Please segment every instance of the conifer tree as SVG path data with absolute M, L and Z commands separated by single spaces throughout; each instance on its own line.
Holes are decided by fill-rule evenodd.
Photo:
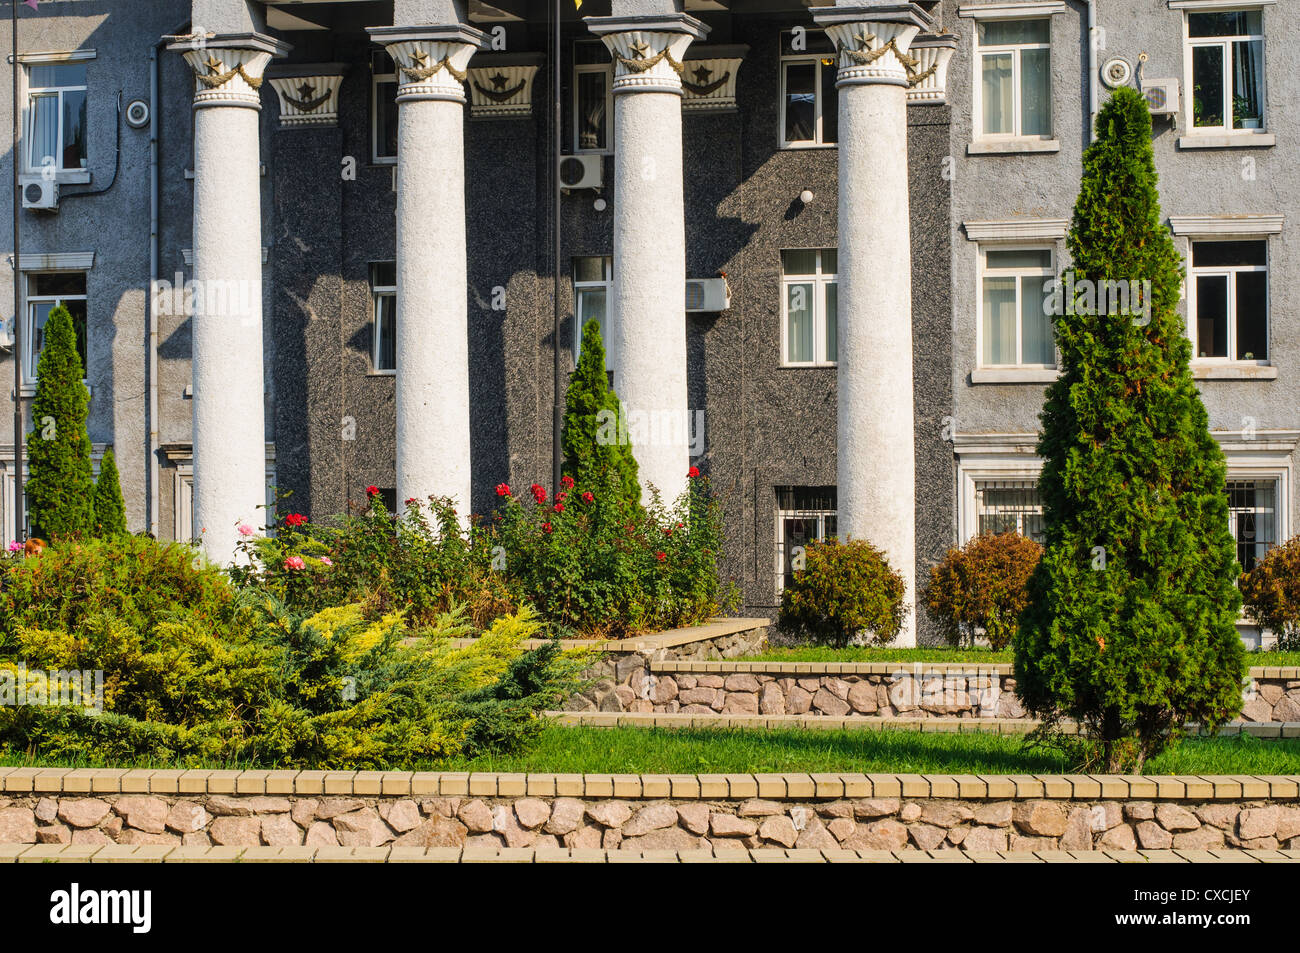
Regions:
M 94 530 L 93 509 L 94 486 L 90 456 L 91 446 L 86 427 L 89 395 L 83 380 L 84 370 L 76 345 L 76 334 L 70 312 L 62 305 L 51 310 L 44 328 L 45 337 L 37 368 L 37 385 L 32 407 L 33 430 L 27 440 L 29 475 L 26 492 L 33 534 L 47 539 L 90 535 Z
M 1052 725 L 1063 716 L 1085 727 L 1091 749 L 1085 756 L 1104 760 L 1104 770 L 1134 769 L 1175 739 L 1188 721 L 1212 728 L 1236 716 L 1242 704 L 1243 649 L 1234 625 L 1240 603 L 1235 545 L 1229 530 L 1223 454 L 1209 431 L 1208 418 L 1189 369 L 1191 348 L 1177 310 L 1183 269 L 1169 232 L 1161 221 L 1148 108 L 1137 91 L 1121 87 L 1099 113 L 1095 141 L 1084 153 L 1082 182 L 1068 241 L 1074 271 L 1065 275 L 1066 306 L 1053 317 L 1062 374 L 1048 389 L 1038 450 L 1044 462 L 1041 480 L 1047 550 L 1030 583 L 1030 602 L 1014 642 L 1017 689 L 1029 710 Z M 1124 308 L 1121 295 L 1101 293 L 1106 280 L 1149 282 Z
M 95 535 L 102 539 L 112 539 L 127 535 L 127 528 L 118 470 L 116 466 L 114 451 L 110 448 L 105 453 L 101 461 L 99 475 L 95 484 L 93 511 L 95 523 Z
M 599 321 L 591 320 L 583 328 L 580 358 L 567 391 L 562 444 L 564 455 L 563 472 L 574 479 L 579 487 L 592 487 L 611 481 L 627 501 L 639 504 L 641 496 L 637 465 L 630 442 L 625 439 L 626 428 L 620 425 L 620 401 L 608 381 L 605 363 L 605 354 Z

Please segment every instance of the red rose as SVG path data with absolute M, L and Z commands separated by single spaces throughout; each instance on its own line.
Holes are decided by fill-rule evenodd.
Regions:
M 565 508 L 563 503 L 556 503 L 553 508 L 555 512 L 559 513 L 563 512 Z
M 589 504 L 594 502 L 594 496 L 592 492 L 588 491 L 582 494 L 582 500 Z
M 511 490 L 507 483 L 501 483 L 496 486 L 496 492 L 499 497 L 507 497 L 511 496 Z
M 667 536 L 671 536 L 673 532 L 673 527 L 668 527 L 663 529 L 663 533 Z
M 405 500 L 405 505 L 409 506 L 417 502 L 416 498 L 409 498 Z
M 535 500 L 539 504 L 546 502 L 547 494 L 545 488 L 540 485 L 535 483 L 530 486 L 530 490 Z
M 554 498 L 556 502 L 563 502 L 567 497 L 567 493 L 561 491 L 556 493 Z
M 541 527 L 544 533 L 550 534 L 553 530 L 552 524 L 549 522 L 544 522 Z
M 700 472 L 699 468 L 695 466 L 691 466 L 688 471 L 688 478 L 695 478 L 700 476 Z
M 290 513 L 285 518 L 285 522 L 287 526 L 296 527 L 304 525 L 307 521 L 307 519 L 304 515 L 296 513 Z
M 572 477 L 568 475 L 564 475 L 561 479 L 561 486 L 567 490 L 573 487 L 575 482 Z
M 367 495 L 372 497 L 377 495 L 379 492 L 378 486 L 371 485 L 366 488 Z
M 658 561 L 662 562 L 666 560 L 666 553 L 661 551 L 656 553 L 656 557 Z

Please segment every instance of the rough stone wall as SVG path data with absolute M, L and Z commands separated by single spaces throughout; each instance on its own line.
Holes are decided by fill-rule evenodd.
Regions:
M 755 798 L 720 800 L 679 798 L 647 801 L 585 797 L 383 797 L 76 795 L 27 795 L 0 798 L 0 843 L 285 846 L 553 847 L 623 849 L 769 848 L 932 849 L 951 846 L 971 850 L 1209 849 L 1227 847 L 1255 849 L 1300 848 L 1300 807 L 1260 800 L 1198 802 L 1021 799 L 970 800 L 884 797 L 791 802 Z
M 567 711 L 757 714 L 920 719 L 933 718 L 1027 718 L 1027 714 L 1016 693 L 1016 681 L 1011 675 L 986 672 L 897 672 L 886 674 L 794 674 L 751 672 L 655 672 L 655 659 L 636 652 L 602 660 L 593 670 L 596 683 L 564 705 Z M 1245 691 L 1241 722 L 1300 722 L 1300 679 L 1260 678 Z M 742 653 L 739 641 L 754 633 L 692 645 L 696 652 Z

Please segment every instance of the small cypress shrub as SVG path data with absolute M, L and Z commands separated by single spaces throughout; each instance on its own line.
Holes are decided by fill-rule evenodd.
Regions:
M 1208 418 L 1189 369 L 1191 350 L 1178 309 L 1182 265 L 1160 211 L 1148 108 L 1136 90 L 1120 88 L 1098 114 L 1096 139 L 1084 154 L 1082 182 L 1068 239 L 1075 289 L 1097 289 L 1102 281 L 1147 281 L 1141 307 L 1062 307 L 1054 320 L 1062 374 L 1048 389 L 1038 450 L 1045 463 L 1039 484 L 1044 506 L 1045 554 L 1030 582 L 1030 603 L 1014 641 L 1017 688 L 1028 710 L 1046 720 L 1048 736 L 1057 718 L 1073 718 L 1086 733 L 1080 761 L 1101 761 L 1107 771 L 1134 770 L 1180 735 L 1189 721 L 1211 731 L 1241 711 L 1244 650 L 1235 628 L 1240 599 L 1235 544 L 1228 527 L 1225 458 L 1209 431 Z
M 599 323 L 591 319 L 583 328 L 581 355 L 567 391 L 562 443 L 564 456 L 563 473 L 572 478 L 579 487 L 593 487 L 603 484 L 605 471 L 612 473 L 616 487 L 623 498 L 639 504 L 641 496 L 637 465 L 630 442 L 619 439 L 620 401 L 614 390 L 609 387 L 604 348 Z
M 95 523 L 95 534 L 98 538 L 107 539 L 118 538 L 127 535 L 126 520 L 118 473 L 112 448 L 105 451 L 100 467 L 100 472 L 95 484 L 93 508 Z
M 71 314 L 63 305 L 52 309 L 45 326 L 45 342 L 38 361 L 36 394 L 32 406 L 34 428 L 27 440 L 29 475 L 26 492 L 33 535 L 49 539 L 89 536 L 94 531 L 93 504 L 95 490 L 90 456 L 91 447 L 86 428 L 89 394 L 83 382 L 84 372 L 76 346 L 76 335 Z

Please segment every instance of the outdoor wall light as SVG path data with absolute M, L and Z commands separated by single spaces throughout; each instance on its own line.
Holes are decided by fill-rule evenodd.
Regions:
M 606 199 L 597 197 L 593 203 L 593 208 L 598 212 L 603 212 L 607 207 Z
M 804 189 L 799 195 L 800 202 L 804 205 L 810 204 L 814 197 L 814 193 L 810 190 Z

